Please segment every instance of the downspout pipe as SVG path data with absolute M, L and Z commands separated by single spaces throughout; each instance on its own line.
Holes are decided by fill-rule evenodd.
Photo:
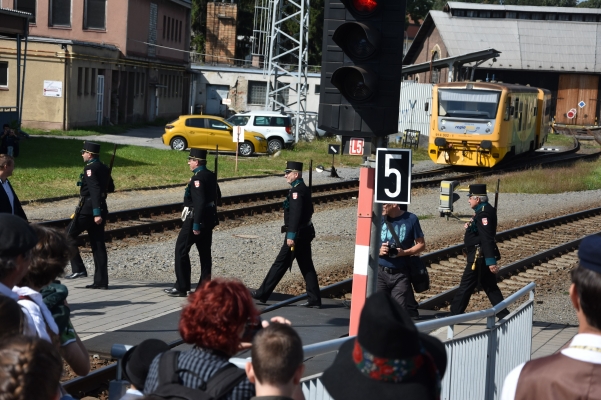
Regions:
M 69 60 L 70 56 L 69 51 L 67 45 L 64 45 L 65 57 L 64 69 L 63 100 L 63 130 L 66 131 L 67 129 L 67 106 L 68 86 L 68 72 Z

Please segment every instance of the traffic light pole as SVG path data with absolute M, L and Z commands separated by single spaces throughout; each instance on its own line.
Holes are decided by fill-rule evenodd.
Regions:
M 377 278 L 378 274 L 380 242 L 382 225 L 382 205 L 373 201 L 372 208 L 372 217 L 370 243 L 370 259 L 367 278 L 368 279 L 367 290 L 367 297 L 376 292 L 377 288 Z M 375 140 L 375 149 L 383 147 L 384 139 L 383 137 L 377 137 Z M 375 161 L 371 167 L 375 172 Z

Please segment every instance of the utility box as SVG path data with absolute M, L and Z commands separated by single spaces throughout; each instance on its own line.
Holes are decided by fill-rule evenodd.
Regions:
M 459 200 L 459 194 L 455 193 L 455 189 L 459 185 L 459 181 L 442 181 L 440 187 L 439 207 L 438 210 L 441 217 L 448 216 L 453 212 L 453 203 Z

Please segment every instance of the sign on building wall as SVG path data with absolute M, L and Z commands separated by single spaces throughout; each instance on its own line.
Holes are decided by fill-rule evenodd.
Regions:
M 44 80 L 43 93 L 44 96 L 55 97 L 62 97 L 62 81 L 54 81 Z

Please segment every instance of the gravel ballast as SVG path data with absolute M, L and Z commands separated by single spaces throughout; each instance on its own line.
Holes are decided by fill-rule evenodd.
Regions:
M 283 235 L 279 232 L 284 218 L 281 213 L 270 221 L 257 224 L 250 217 L 237 222 L 235 227 L 228 228 L 228 223 L 223 223 L 216 228 L 213 235 L 213 276 L 235 277 L 241 280 L 250 288 L 258 287 L 272 264 L 283 241 Z M 343 279 L 351 274 L 354 257 L 357 204 L 356 199 L 334 205 L 317 205 L 313 220 L 317 235 L 312 247 L 315 266 L 320 278 L 330 275 Z M 107 244 L 109 261 L 109 278 L 124 278 L 139 281 L 163 282 L 167 288 L 174 280 L 174 249 L 177 232 L 167 232 L 148 236 L 145 243 L 130 245 L 127 239 Z M 499 231 L 532 222 L 600 206 L 601 190 L 548 195 L 537 195 L 500 193 L 498 207 Z M 438 215 L 439 189 L 420 189 L 413 191 L 409 211 L 418 215 L 426 238 L 427 252 L 461 242 L 464 222 L 454 219 L 446 220 Z M 113 193 L 108 198 L 109 211 L 113 211 L 182 201 L 185 182 L 188 175 L 182 170 L 182 187 L 160 190 L 149 190 Z M 535 306 L 535 320 L 552 322 L 578 324 L 566 294 L 570 279 L 566 278 L 564 284 L 558 286 L 555 292 L 537 295 L 537 300 L 543 302 Z M 282 176 L 225 181 L 220 184 L 224 196 L 289 187 Z M 31 221 L 50 220 L 69 217 L 77 200 L 73 198 L 50 203 L 32 203 L 23 207 Z M 305 290 L 302 277 L 295 262 L 292 273 L 288 273 L 275 291 L 297 292 Z M 455 206 L 455 215 L 460 218 L 468 218 L 473 214 L 463 193 Z M 197 251 L 194 247 L 190 253 L 192 264 L 192 283 L 198 279 L 200 271 Z M 338 174 L 344 179 L 358 179 L 359 169 L 338 168 Z M 335 180 L 325 173 L 313 175 L 313 185 Z M 91 253 L 85 251 L 81 254 L 90 274 L 94 269 Z M 414 166 L 414 172 L 433 168 L 433 163 L 422 161 Z

